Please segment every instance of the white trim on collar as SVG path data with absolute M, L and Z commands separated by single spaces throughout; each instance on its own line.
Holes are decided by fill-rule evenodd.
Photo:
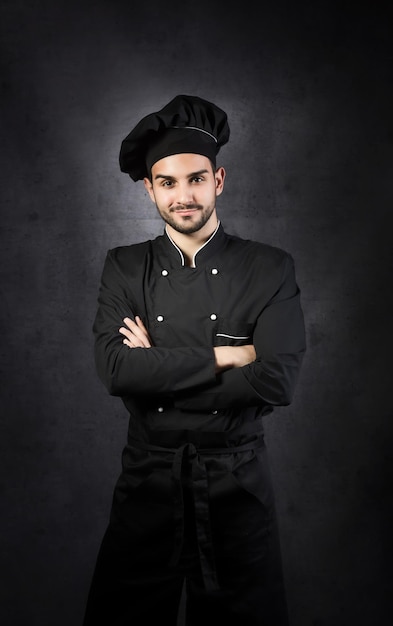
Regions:
M 169 234 L 167 226 L 166 225 L 165 230 L 167 235 L 169 239 L 172 244 L 176 249 L 180 255 L 183 267 L 185 264 L 185 259 L 183 254 L 179 247 L 178 247 Z
M 218 222 L 217 226 L 215 230 L 209 238 L 196 252 L 193 257 L 191 267 L 195 268 L 196 266 L 195 259 L 197 255 L 213 238 L 216 234 L 219 228 L 220 224 L 220 220 L 218 220 Z M 185 266 L 185 259 L 183 254 L 181 250 L 173 240 L 168 231 L 168 229 L 166 225 L 165 230 L 165 231 L 170 241 L 174 247 L 175 247 L 179 254 L 181 258 L 182 266 Z
M 208 240 L 200 247 L 194 255 L 192 261 L 192 266 L 190 267 L 196 267 L 195 259 L 197 255 L 213 238 L 217 232 L 218 229 L 220 225 L 220 221 L 218 219 L 218 223 L 217 226 L 215 230 Z

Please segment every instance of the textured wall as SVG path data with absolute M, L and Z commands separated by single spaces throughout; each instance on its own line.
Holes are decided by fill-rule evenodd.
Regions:
M 2 89 L 1 192 L 1 479 L 2 490 L 0 623 L 9 626 L 67 626 L 80 624 L 96 555 L 108 517 L 113 485 L 118 473 L 128 420 L 119 399 L 108 397 L 94 372 L 91 331 L 100 273 L 107 248 L 153 237 L 162 232 L 162 224 L 141 186 L 119 172 L 117 159 L 121 139 L 142 116 L 161 107 L 177 93 L 189 93 L 213 100 L 227 111 L 233 136 L 220 155 L 227 170 L 227 186 L 217 205 L 225 230 L 286 248 L 294 257 L 303 298 L 309 348 L 295 401 L 265 420 L 279 511 L 292 626 L 335 626 L 385 624 L 392 591 L 391 561 L 392 417 L 391 382 L 392 320 L 392 52 L 390 24 L 382 8 L 347 10 L 345 2 L 275 2 L 270 9 L 227 2 L 138 2 L 1 0 Z

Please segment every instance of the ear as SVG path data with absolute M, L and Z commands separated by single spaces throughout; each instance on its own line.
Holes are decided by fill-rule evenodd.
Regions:
M 153 189 L 153 186 L 149 178 L 145 177 L 143 180 L 145 188 L 149 195 L 153 203 L 155 203 L 155 197 Z
M 223 190 L 226 173 L 224 168 L 222 166 L 218 168 L 217 169 L 215 175 L 216 190 L 216 194 L 217 196 L 221 194 Z

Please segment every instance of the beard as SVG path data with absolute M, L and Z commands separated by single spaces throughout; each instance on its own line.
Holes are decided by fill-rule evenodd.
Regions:
M 204 227 L 210 218 L 214 210 L 214 205 L 205 208 L 200 205 L 190 205 L 182 207 L 184 210 L 189 209 L 194 209 L 198 210 L 199 214 L 181 216 L 176 218 L 176 209 L 171 209 L 169 213 L 158 210 L 163 220 L 176 231 L 183 234 L 191 234 L 197 232 Z

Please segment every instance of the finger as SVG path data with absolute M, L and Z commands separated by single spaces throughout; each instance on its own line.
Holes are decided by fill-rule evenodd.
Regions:
M 129 346 L 127 347 L 145 347 L 143 343 L 140 338 L 139 338 L 131 331 L 123 327 L 122 326 L 119 330 L 119 331 L 125 338 L 126 339 L 122 342 L 125 343 L 125 340 L 129 343 L 125 344 Z
M 129 340 L 125 339 L 123 341 L 124 346 L 125 345 L 129 348 L 133 348 L 136 346 L 133 346 L 133 345 Z
M 128 327 L 134 336 L 138 338 L 141 343 L 141 347 L 151 347 L 150 339 L 145 328 L 140 319 L 140 323 L 142 323 L 143 331 L 138 324 L 129 318 L 125 318 L 123 321 Z
M 145 326 L 142 320 L 139 316 L 135 316 L 135 320 L 138 326 L 142 332 L 143 332 L 148 343 L 149 344 L 145 346 L 147 347 L 151 347 L 152 342 L 151 341 L 148 331 Z
M 119 332 L 124 335 L 127 339 L 131 341 L 132 339 L 133 333 L 129 329 L 122 327 L 120 329 L 119 327 Z
M 142 320 L 139 316 L 135 316 L 135 321 L 139 328 L 146 334 L 148 334 L 148 332 Z
M 124 318 L 123 322 L 134 332 L 135 332 L 135 328 L 137 328 L 147 336 L 148 336 L 148 332 L 140 317 L 136 315 L 134 320 L 128 317 Z
M 135 335 L 136 333 L 139 337 L 141 334 L 145 334 L 147 333 L 146 329 L 144 332 L 136 322 L 130 318 L 124 318 L 124 320 L 123 321 L 130 331 L 131 330 Z M 137 317 L 134 319 L 137 320 Z
M 123 320 L 124 323 L 131 331 L 133 327 L 136 326 L 135 321 L 128 317 L 125 317 Z

